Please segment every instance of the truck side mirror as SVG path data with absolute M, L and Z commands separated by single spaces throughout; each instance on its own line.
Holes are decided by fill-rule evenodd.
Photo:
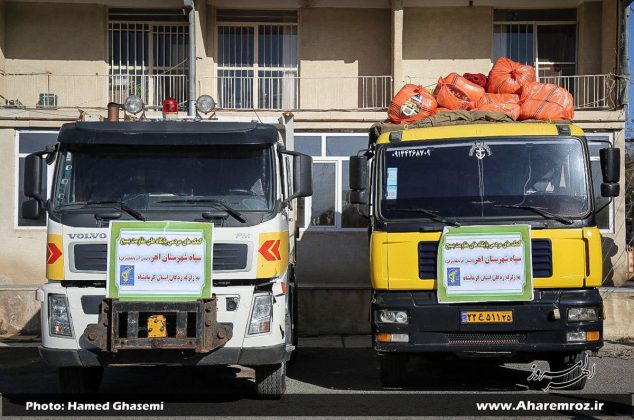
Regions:
M 367 203 L 367 197 L 366 195 L 367 191 L 365 190 L 351 190 L 350 193 L 349 200 L 350 198 L 350 203 L 353 204 L 366 205 Z
M 312 157 L 299 153 L 293 153 L 293 168 L 294 178 L 293 193 L 290 198 L 294 198 L 311 196 L 313 192 L 312 169 Z
M 366 156 L 350 156 L 349 169 L 350 167 L 349 178 L 349 185 L 351 190 L 362 191 L 367 190 L 368 172 L 367 166 L 368 160 Z
M 620 179 L 620 149 L 611 147 L 609 148 L 604 148 L 600 150 L 600 159 L 603 182 L 601 186 L 601 195 L 604 197 L 617 197 L 620 193 L 620 187 L 619 183 Z
M 32 198 L 38 201 L 42 201 L 41 192 L 42 187 L 41 183 L 42 175 L 42 167 L 43 159 L 40 154 L 30 154 L 25 159 L 25 164 L 23 178 L 24 195 L 30 198 Z
M 35 220 L 39 219 L 42 207 L 39 200 L 34 199 L 30 199 L 22 203 L 21 210 L 21 214 L 22 218 L 26 219 Z

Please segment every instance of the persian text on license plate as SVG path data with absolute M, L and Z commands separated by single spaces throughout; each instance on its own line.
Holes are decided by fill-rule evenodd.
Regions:
M 513 323 L 513 315 L 512 311 L 461 311 L 461 324 L 478 323 Z

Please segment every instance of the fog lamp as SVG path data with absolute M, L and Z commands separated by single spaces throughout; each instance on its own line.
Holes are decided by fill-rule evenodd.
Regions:
M 132 95 L 127 97 L 124 104 L 124 108 L 127 112 L 132 114 L 136 114 L 142 111 L 144 106 L 143 102 L 140 97 L 135 95 Z
M 568 332 L 566 337 L 568 342 L 585 342 L 586 340 L 586 332 L 584 331 L 577 331 L 573 332 Z
M 216 108 L 216 103 L 211 96 L 207 95 L 202 95 L 200 96 L 199 96 L 196 102 L 196 107 L 198 111 L 204 114 L 206 114 L 210 112 L 214 109 Z

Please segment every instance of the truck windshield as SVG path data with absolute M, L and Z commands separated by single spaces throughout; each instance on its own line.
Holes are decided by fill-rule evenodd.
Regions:
M 382 217 L 389 219 L 429 218 L 429 212 L 450 221 L 461 218 L 504 217 L 523 219 L 548 218 L 562 221 L 566 218 L 577 218 L 587 214 L 590 206 L 587 178 L 587 165 L 581 141 L 573 138 L 563 139 L 517 139 L 473 139 L 441 142 L 429 141 L 387 147 L 383 154 L 380 209 Z
M 238 147 L 215 146 L 199 147 L 110 146 L 98 145 L 74 145 L 62 152 L 54 192 L 55 207 L 67 209 L 81 208 L 106 202 L 121 202 L 137 210 L 184 209 L 195 207 L 210 207 L 210 202 L 219 201 L 238 211 L 259 211 L 272 209 L 273 199 L 273 152 L 271 147 L 242 146 Z M 196 200 L 173 200 L 179 199 L 196 198 Z

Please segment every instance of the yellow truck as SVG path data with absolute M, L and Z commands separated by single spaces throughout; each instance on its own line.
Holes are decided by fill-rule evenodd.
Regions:
M 507 122 L 457 125 L 451 124 L 422 128 L 399 129 L 371 135 L 369 148 L 350 158 L 351 202 L 367 206 L 370 223 L 370 268 L 372 287 L 371 315 L 374 348 L 380 356 L 381 378 L 385 386 L 400 386 L 407 380 L 408 360 L 414 355 L 430 357 L 469 353 L 497 353 L 522 361 L 547 360 L 551 371 L 561 371 L 570 388 L 583 389 L 586 379 L 580 361 L 587 351 L 596 351 L 603 346 L 603 304 L 598 289 L 603 279 L 601 238 L 594 216 L 605 208 L 595 207 L 588 146 L 583 131 L 573 124 Z M 601 196 L 619 196 L 620 150 L 607 145 L 601 152 L 602 177 Z

